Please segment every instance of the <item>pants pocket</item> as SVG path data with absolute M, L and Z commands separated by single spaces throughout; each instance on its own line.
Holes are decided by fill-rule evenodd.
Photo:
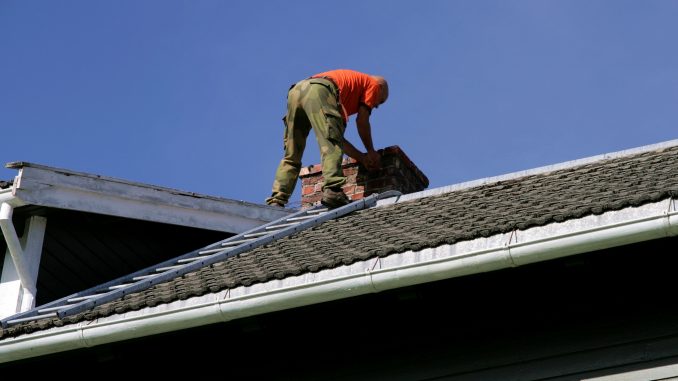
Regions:
M 335 109 L 327 107 L 323 107 L 322 111 L 327 121 L 328 131 L 328 139 L 333 141 L 337 144 L 341 144 L 343 141 L 343 139 L 345 128 L 341 114 Z

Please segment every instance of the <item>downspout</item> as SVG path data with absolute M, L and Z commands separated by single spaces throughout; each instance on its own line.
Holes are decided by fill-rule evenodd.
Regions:
M 0 191 L 0 226 L 6 245 L 19 276 L 21 285 L 23 289 L 22 306 L 32 305 L 36 291 L 36 279 L 31 275 L 27 265 L 24 260 L 24 253 L 19 239 L 12 221 L 14 206 L 22 206 L 24 203 L 12 194 L 12 188 Z
M 0 363 L 92 346 L 231 320 L 318 303 L 428 282 L 505 268 L 578 254 L 632 243 L 678 235 L 678 214 L 675 210 L 646 217 L 528 242 L 461 254 L 457 254 L 448 246 L 431 249 L 449 253 L 447 257 L 429 261 L 388 268 L 374 270 L 293 286 L 253 292 L 229 298 L 228 292 L 209 295 L 203 298 L 203 303 L 177 308 L 162 306 L 153 312 L 143 310 L 136 314 L 127 314 L 123 317 L 107 318 L 47 330 L 0 341 Z

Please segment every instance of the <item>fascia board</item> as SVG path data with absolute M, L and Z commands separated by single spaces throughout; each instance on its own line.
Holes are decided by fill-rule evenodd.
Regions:
M 88 212 L 205 229 L 233 233 L 239 233 L 287 215 L 290 211 L 278 209 L 263 205 L 213 197 L 116 179 L 29 164 L 21 163 L 19 174 L 15 179 L 13 195 L 26 204 Z

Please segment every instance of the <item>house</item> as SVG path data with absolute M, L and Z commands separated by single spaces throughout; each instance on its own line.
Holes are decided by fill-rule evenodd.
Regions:
M 658 144 L 450 186 L 381 199 L 374 205 L 324 222 L 180 276 L 73 315 L 18 322 L 0 329 L 0 369 L 7 371 L 45 366 L 49 369 L 94 368 L 114 374 L 128 374 L 130 369 L 144 369 L 155 374 L 172 374 L 176 367 L 217 370 L 223 378 L 305 380 L 660 380 L 678 376 L 678 308 L 675 304 L 678 224 L 678 139 Z M 410 181 L 425 180 L 400 149 L 389 151 L 403 157 L 381 175 L 406 177 Z M 372 179 L 357 171 L 356 179 L 373 180 L 377 191 L 392 182 Z M 176 233 L 175 245 L 191 234 Z M 122 225 L 136 217 L 119 216 Z M 367 186 L 352 183 L 364 193 Z M 42 275 L 38 273 L 38 300 Z

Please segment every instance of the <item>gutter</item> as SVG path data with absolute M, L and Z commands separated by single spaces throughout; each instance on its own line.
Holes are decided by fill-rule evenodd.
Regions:
M 270 282 L 259 286 L 260 292 L 253 286 L 234 296 L 238 289 L 193 298 L 194 302 L 189 306 L 185 300 L 129 313 L 46 330 L 0 341 L 0 363 L 12 361 L 64 351 L 91 347 L 108 343 L 216 323 L 277 311 L 434 281 L 529 264 L 639 242 L 678 235 L 678 213 L 675 209 L 675 201 L 671 199 L 672 211 L 654 212 L 648 216 L 529 241 L 458 254 L 452 244 L 430 249 L 443 256 L 432 260 L 389 267 L 375 270 L 370 266 L 353 274 L 317 280 L 314 274 L 301 275 L 299 279 L 307 279 L 304 284 L 284 286 L 288 279 Z
M 0 203 L 8 203 L 13 207 L 17 207 L 26 205 L 26 202 L 18 198 L 14 193 L 14 185 L 12 187 L 4 189 L 0 189 Z

